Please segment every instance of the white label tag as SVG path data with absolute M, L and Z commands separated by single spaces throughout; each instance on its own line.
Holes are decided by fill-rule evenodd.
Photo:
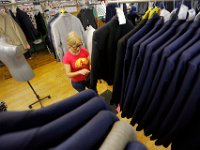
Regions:
M 126 19 L 124 13 L 120 8 L 116 8 L 117 16 L 118 16 L 118 20 L 120 25 L 126 24 Z
M 186 20 L 188 9 L 188 7 L 182 4 L 179 11 L 178 15 L 178 19 L 181 20 Z
M 187 20 L 190 21 L 194 20 L 194 19 L 196 15 L 196 11 L 193 9 L 192 9 L 188 10 L 188 12 L 189 14 Z
M 170 18 L 171 13 L 165 9 L 162 9 L 160 13 L 160 17 L 161 15 L 164 19 L 164 22 L 168 21 Z

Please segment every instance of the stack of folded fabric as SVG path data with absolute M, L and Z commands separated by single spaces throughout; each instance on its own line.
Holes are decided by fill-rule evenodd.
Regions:
M 0 112 L 0 149 L 5 150 L 17 149 L 18 150 L 27 150 L 32 149 L 37 150 L 41 149 L 66 150 L 93 150 L 97 149 L 106 150 L 121 150 L 125 149 L 130 150 L 146 150 L 144 145 L 136 141 L 136 134 L 132 126 L 125 122 L 119 121 L 115 114 L 112 113 L 109 107 L 105 102 L 103 98 L 97 95 L 95 91 L 91 90 L 86 90 L 76 95 L 41 109 L 37 110 Z

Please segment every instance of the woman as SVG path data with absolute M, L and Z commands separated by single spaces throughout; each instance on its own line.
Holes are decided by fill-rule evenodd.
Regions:
M 75 89 L 79 92 L 85 90 L 86 86 L 86 79 L 90 71 L 90 66 L 89 53 L 86 49 L 81 47 L 82 46 L 82 42 L 80 37 L 79 36 L 76 32 L 70 32 L 67 36 L 67 42 L 68 50 L 65 54 L 63 58 L 63 64 L 64 62 L 67 77 L 71 78 L 71 82 L 74 89 Z

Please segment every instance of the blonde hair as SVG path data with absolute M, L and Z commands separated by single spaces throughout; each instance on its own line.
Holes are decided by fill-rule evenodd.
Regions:
M 68 33 L 66 41 L 68 46 L 73 47 L 80 47 L 78 46 L 82 45 L 82 41 L 79 35 L 75 32 L 71 32 L 69 33 Z

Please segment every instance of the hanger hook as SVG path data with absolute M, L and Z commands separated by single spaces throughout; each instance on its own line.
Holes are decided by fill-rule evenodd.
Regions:
M 173 6 L 175 10 L 175 0 L 173 0 Z
M 182 6 L 184 4 L 184 0 L 182 0 Z
M 163 8 L 166 9 L 165 6 L 164 0 L 162 1 L 163 3 Z

